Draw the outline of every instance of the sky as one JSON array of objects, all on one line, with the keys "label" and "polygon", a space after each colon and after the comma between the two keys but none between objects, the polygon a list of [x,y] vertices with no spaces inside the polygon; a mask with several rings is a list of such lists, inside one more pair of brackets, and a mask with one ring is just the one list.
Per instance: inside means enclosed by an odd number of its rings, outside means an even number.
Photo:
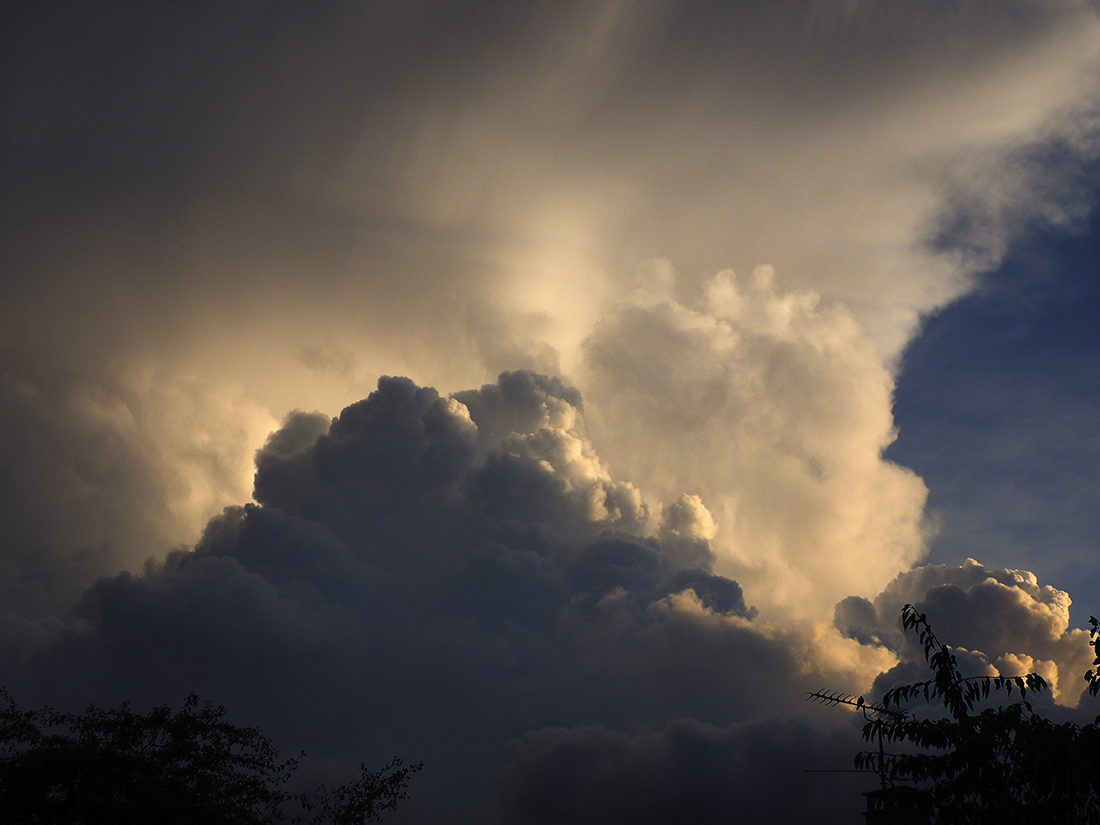
[{"label": "sky", "polygon": [[804,771],[848,767],[860,745],[858,716],[804,701],[811,689],[873,695],[922,673],[919,652],[897,624],[902,605],[916,602],[973,673],[1040,672],[1052,686],[1037,706],[1058,718],[1093,718],[1081,675],[1092,660],[1084,627],[1100,606],[1097,455],[1100,113],[1100,10],[1094,2],[783,0],[779,2],[322,2],[8,4],[0,14],[0,530],[0,674],[21,705],[176,704],[193,691],[229,708],[232,720],[262,727],[285,752],[308,751],[302,778],[337,780],[361,761],[382,766],[394,755],[425,764],[394,822],[517,823],[789,821],[855,822],[874,777]]}]

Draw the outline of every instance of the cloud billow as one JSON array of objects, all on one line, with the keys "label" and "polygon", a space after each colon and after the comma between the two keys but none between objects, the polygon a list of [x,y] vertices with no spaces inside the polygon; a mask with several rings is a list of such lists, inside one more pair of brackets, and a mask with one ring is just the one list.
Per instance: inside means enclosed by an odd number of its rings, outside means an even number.
[{"label": "cloud billow", "polygon": [[229,508],[211,521],[193,551],[176,551],[138,576],[126,572],[96,583],[32,652],[9,643],[4,654],[16,676],[11,685],[62,703],[132,698],[140,704],[193,689],[271,721],[272,733],[334,759],[380,758],[400,752],[438,766],[435,783],[424,774],[426,806],[459,807],[487,792],[507,739],[551,725],[663,725],[685,716],[724,726],[762,709],[757,680],[789,685],[769,697],[796,699],[804,663],[776,629],[756,626],[738,583],[713,572],[708,540],[716,528],[701,500],[688,494],[652,510],[630,483],[612,479],[585,434],[579,395],[557,380],[524,372],[503,374],[496,384],[446,397],[403,378],[382,378],[375,393],[332,418],[294,412],[256,455],[256,503]]},{"label": "cloud billow", "polygon": [[[720,529],[699,495],[683,493],[669,502],[648,504],[633,484],[613,477],[588,438],[580,395],[560,380],[516,371],[480,388],[445,396],[404,378],[380,378],[377,390],[333,419],[314,413],[292,413],[256,454],[255,503],[231,507],[210,521],[194,550],[178,550],[138,575],[122,573],[88,588],[63,621],[5,626],[0,651],[13,693],[79,707],[89,702],[153,704],[193,690],[237,709],[288,747],[305,746],[323,775],[359,760],[382,763],[395,753],[426,761],[405,821],[617,821],[631,812],[650,822],[669,810],[693,810],[701,822],[719,821],[740,798],[761,816],[785,804],[791,770],[844,766],[858,745],[858,734],[845,715],[819,714],[803,722],[805,691],[822,687],[863,693],[876,679],[904,678],[919,671],[891,620],[902,599],[935,601],[949,639],[958,630],[945,586],[988,611],[995,601],[1006,626],[1027,630],[1011,645],[987,643],[985,652],[1002,666],[1060,667],[1082,631],[1065,635],[1067,598],[1020,573],[931,567],[900,574],[874,602],[855,596],[838,604],[835,622],[762,620],[735,581],[717,572],[711,542]],[[859,794],[831,786],[815,789],[812,804],[840,811]]]},{"label": "cloud billow", "polygon": [[719,571],[742,581],[767,614],[813,618],[826,614],[837,600],[854,593],[869,596],[924,555],[926,486],[911,470],[884,459],[883,452],[896,436],[892,414],[893,380],[870,339],[845,305],[825,302],[813,291],[782,288],[771,267],[758,267],[748,279],[723,270],[707,280],[693,301],[668,262],[657,261],[642,269],[636,289],[608,310],[586,341],[586,384],[596,412],[600,447],[613,467],[637,480],[647,493],[669,498],[685,490],[698,496],[715,515],[711,544]]},{"label": "cloud billow", "polygon": [[[1022,572],[970,566],[913,568],[927,553],[926,484],[883,453],[898,434],[891,406],[903,350],[929,315],[964,294],[1039,226],[1075,227],[1095,201],[1088,170],[1100,155],[1100,16],[1095,0],[1019,3],[713,2],[321,3],[270,10],[234,1],[173,9],[112,0],[65,14],[9,14],[0,161],[6,196],[0,228],[0,271],[9,273],[0,314],[0,671],[21,702],[164,704],[197,689],[293,749],[305,745],[318,772],[400,754],[427,764],[405,817],[443,822],[488,800],[502,765],[499,819],[534,820],[533,800],[553,798],[562,819],[583,822],[585,793],[560,794],[555,775],[643,819],[673,810],[782,819],[748,798],[769,798],[768,770],[815,736],[788,718],[810,688],[868,691],[873,681],[921,672],[895,623],[905,600],[923,604],[946,640],[968,646],[976,666],[1058,673],[1061,702],[1085,644],[1066,623],[1068,599]],[[561,760],[573,751],[606,768],[605,781],[570,775]]]},{"label": "cloud billow", "polygon": [[1080,678],[1093,658],[1086,630],[1070,628],[1070,594],[1049,585],[1041,585],[1030,571],[989,568],[970,558],[960,565],[928,565],[901,572],[872,600],[851,596],[839,601],[834,612],[834,625],[847,637],[897,651],[904,661],[898,668],[882,675],[875,684],[882,691],[923,671],[922,653],[914,636],[902,632],[898,621],[903,604],[911,603],[927,615],[941,641],[967,653],[970,675],[995,674],[1013,676],[1035,671],[1041,674],[1051,687],[1047,696],[1068,707],[1077,705],[1086,687]]}]

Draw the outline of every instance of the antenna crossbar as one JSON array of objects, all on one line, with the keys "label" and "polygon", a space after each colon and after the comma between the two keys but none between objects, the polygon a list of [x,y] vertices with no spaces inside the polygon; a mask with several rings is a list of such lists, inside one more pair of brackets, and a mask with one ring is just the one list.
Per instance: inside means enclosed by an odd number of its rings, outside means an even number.
[{"label": "antenna crossbar", "polygon": [[814,692],[808,692],[808,701],[819,703],[835,705],[846,705],[851,706],[866,713],[871,713],[889,716],[900,719],[907,715],[903,709],[889,708],[878,703],[870,703],[865,701],[863,696],[856,697],[852,695],[834,691],[819,690]]}]

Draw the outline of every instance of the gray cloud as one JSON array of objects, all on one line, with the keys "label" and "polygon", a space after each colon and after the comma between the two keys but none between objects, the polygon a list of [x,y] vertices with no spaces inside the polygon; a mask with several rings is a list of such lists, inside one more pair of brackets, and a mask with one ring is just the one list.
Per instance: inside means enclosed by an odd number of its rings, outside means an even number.
[{"label": "gray cloud", "polygon": [[[51,398],[89,389],[109,395],[151,373],[162,390],[193,396],[194,416],[172,417],[153,392],[125,393],[134,424],[117,448],[78,438],[91,463],[138,454],[146,499],[138,505],[118,491],[101,510],[123,513],[105,530],[99,516],[71,508],[65,519],[89,550],[109,538],[111,565],[137,570],[145,556],[194,539],[213,510],[248,496],[239,475],[272,423],[293,408],[337,410],[368,392],[377,374],[400,373],[447,391],[480,384],[502,370],[526,367],[572,375],[596,408],[599,386],[586,383],[584,343],[604,318],[604,302],[621,300],[640,261],[668,258],[680,276],[674,299],[691,306],[698,286],[720,271],[772,263],[788,290],[843,302],[888,365],[925,313],[960,294],[1034,221],[1070,226],[1084,209],[1079,164],[1095,155],[1096,12],[1088,2],[887,4],[825,2],[560,4],[341,3],[197,6],[175,11],[118,0],[89,9],[12,10],[5,16],[0,114],[0,267],[6,274],[0,341],[15,382],[30,382]],[[33,450],[4,445],[1,463],[30,478],[69,463],[73,450],[62,438]],[[72,543],[13,514],[39,559],[73,559]],[[86,406],[50,403],[58,430],[85,434],[103,425]],[[146,518],[157,521],[140,553],[126,531]],[[11,428],[36,427],[34,412],[20,407]],[[663,482],[629,475],[645,489]]]},{"label": "gray cloud", "polygon": [[1038,669],[1054,681],[1085,662],[1084,631],[1068,631],[1068,597],[1020,571],[927,567],[900,574],[874,601],[853,597],[837,605],[835,629],[820,621],[776,623],[759,618],[736,581],[715,572],[715,522],[699,497],[684,495],[664,506],[648,506],[636,488],[611,476],[587,436],[579,392],[558,379],[516,371],[487,386],[446,396],[404,378],[381,378],[376,392],[333,417],[294,412],[256,454],[255,503],[228,508],[210,521],[196,546],[147,563],[143,572],[101,579],[82,594],[63,619],[22,620],[8,613],[0,627],[0,660],[12,693],[66,706],[134,700],[140,707],[194,690],[230,707],[292,749],[303,745],[315,758],[314,776],[334,776],[354,761],[383,762],[395,753],[426,761],[404,821],[449,819],[494,822],[608,821],[636,814],[655,820],[676,808],[713,822],[734,806],[785,821],[811,809],[856,810],[860,786],[820,783],[792,803],[788,788],[802,768],[844,768],[861,743],[851,717],[842,713],[805,714],[805,692],[823,687],[860,694],[921,673],[895,622],[903,600],[926,607],[944,638],[969,648],[968,668]]},{"label": "gray cloud", "polygon": [[[769,700],[786,707],[804,686],[858,690],[896,661],[885,606],[846,603],[840,616],[862,645],[821,620],[846,595],[869,599],[923,553],[921,480],[881,458],[893,435],[891,365],[923,314],[959,296],[1035,222],[1071,227],[1086,207],[1079,164],[1096,157],[1097,17],[1094,3],[613,3],[343,3],[193,6],[172,10],[120,1],[74,10],[53,4],[7,9],[0,31],[0,268],[6,275],[0,308],[1,632],[12,688],[41,699],[167,702],[166,691],[201,690],[335,761],[401,753],[448,766],[447,778],[424,787],[425,811],[456,810],[485,797],[509,737],[603,721],[611,738],[693,717],[720,739]],[[1042,595],[1003,579],[957,584],[968,598],[1026,623],[1033,645],[987,655],[1056,656],[1057,621],[1044,631]],[[378,374],[400,374],[337,419],[296,412],[265,445],[264,437],[288,410],[338,410],[366,395]],[[634,274],[666,259],[665,293],[640,299]],[[567,381],[514,372],[478,391],[460,391],[516,366],[563,374]],[[774,264],[775,282],[749,281],[758,264]],[[247,503],[256,448],[255,505]]]},{"label": "gray cloud", "polygon": [[[194,689],[241,712],[292,747],[301,743],[327,766],[354,759],[379,760],[398,752],[431,764],[420,781],[421,804],[436,816],[488,802],[509,739],[555,725],[578,726],[598,719],[611,731],[674,723],[696,732],[800,706],[806,688],[828,678],[850,688],[891,663],[871,653],[861,665],[856,645],[811,631],[758,624],[737,583],[712,571],[708,540],[714,524],[699,500],[688,497],[652,513],[631,485],[611,479],[583,433],[579,394],[557,379],[512,372],[491,385],[447,397],[402,378],[382,378],[377,391],[331,420],[317,414],[293,413],[257,454],[256,504],[230,508],[210,522],[193,551],[176,551],[141,572],[102,579],[82,594],[63,622],[8,623],[3,637],[6,680],[14,693],[65,704],[132,699],[141,705]],[[828,645],[857,661],[829,661]],[[738,739],[736,730],[704,735]]]},{"label": "gray cloud", "polygon": [[505,823],[661,823],[678,820],[699,823],[722,823],[735,819],[764,822],[815,821],[838,824],[855,820],[862,806],[859,795],[868,777],[851,778],[842,774],[806,775],[803,770],[843,769],[851,763],[855,728],[826,732],[800,721],[772,720],[720,727],[680,718],[658,731],[614,732],[600,726],[546,729],[530,732],[512,743],[513,759],[502,772],[501,802],[494,821]]}]

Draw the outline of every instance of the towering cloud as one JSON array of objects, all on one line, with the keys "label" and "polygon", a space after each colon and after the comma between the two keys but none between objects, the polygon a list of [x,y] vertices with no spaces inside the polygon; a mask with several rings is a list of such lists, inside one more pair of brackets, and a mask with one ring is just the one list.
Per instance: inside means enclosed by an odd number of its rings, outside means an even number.
[{"label": "towering cloud", "polygon": [[[818,293],[824,308],[843,301],[890,367],[921,316],[959,295],[1034,221],[1069,226],[1088,205],[1079,170],[1096,152],[1095,106],[1100,23],[1090,2],[948,3],[931,6],[896,3],[556,3],[552,9],[513,3],[318,3],[263,12],[239,2],[163,15],[127,0],[54,15],[13,12],[3,28],[1,269],[9,274],[0,308],[1,390],[12,431],[41,430],[26,387],[54,400],[90,393],[130,415],[117,449],[102,450],[100,403],[49,402],[56,439],[0,443],[0,464],[32,483],[69,464],[65,523],[88,540],[59,536],[47,518],[13,516],[17,576],[70,578],[74,588],[120,564],[130,569],[196,538],[211,509],[247,494],[236,479],[270,423],[295,408],[336,410],[368,393],[378,374],[399,373],[450,392],[520,367],[568,375],[597,407],[598,386],[585,384],[583,343],[603,316],[603,302],[623,300],[639,261],[666,257],[681,275],[679,302],[697,312],[696,288],[730,266],[743,275],[770,262],[791,294]],[[167,416],[156,392],[119,390],[147,373],[157,386],[191,394],[194,416]],[[101,465],[129,455],[105,499],[89,494]],[[126,493],[125,474],[140,478],[141,502]],[[735,554],[751,560],[756,542],[741,542]],[[722,531],[734,530],[729,514],[713,513]],[[890,546],[890,558],[910,558],[913,549]]]},{"label": "towering cloud", "polygon": [[641,285],[603,320],[584,344],[602,449],[616,469],[664,498],[684,489],[699,496],[718,524],[713,542],[719,569],[742,581],[762,605],[804,617],[827,614],[836,601],[850,594],[872,594],[921,557],[924,547],[921,524],[926,488],[912,472],[882,459],[882,452],[895,437],[891,412],[893,382],[872,344],[843,305],[824,303],[815,292],[782,290],[769,267],[760,267],[746,280],[726,270],[709,279],[696,299],[677,299],[675,278],[667,264],[656,262],[643,272]]},{"label": "towering cloud", "polygon": [[[707,820],[751,791],[795,736],[824,761],[841,740],[789,716],[807,687],[859,691],[916,670],[893,621],[904,600],[931,604],[981,666],[1056,671],[1062,702],[1083,640],[1067,623],[1067,597],[1020,573],[969,565],[911,569],[925,554],[924,483],[882,455],[895,435],[890,403],[902,350],[925,316],[963,294],[1035,226],[1074,227],[1091,204],[1081,171],[1099,158],[1100,21],[1094,0],[894,2],[439,2],[220,3],[176,8],[109,0],[76,8],[37,4],[0,12],[0,272],[0,645],[6,682],[23,701],[161,703],[196,689],[320,757],[322,773],[352,759],[424,758],[421,819],[478,809],[486,821],[523,817],[551,796],[563,818],[585,819],[570,759],[603,768],[583,786],[617,801],[627,787],[653,812],[682,807]],[[1003,619],[996,632],[963,619],[973,610]],[[500,806],[488,804],[499,767]]]},{"label": "towering cloud", "polygon": [[[675,723],[695,737],[741,740],[733,724],[800,703],[804,690],[825,681],[856,691],[896,660],[887,650],[860,645],[823,626],[783,627],[758,621],[736,582],[712,570],[713,519],[698,498],[688,495],[651,510],[632,485],[612,478],[585,435],[580,396],[558,380],[518,371],[494,384],[446,397],[403,378],[383,378],[375,392],[331,421],[315,414],[293,413],[257,455],[256,504],[230,508],[210,522],[194,551],[178,551],[136,576],[126,573],[100,581],[83,595],[64,622],[9,628],[3,651],[8,682],[14,692],[66,703],[132,698],[141,704],[188,689],[247,710],[284,741],[300,742],[326,760],[381,759],[395,751],[426,760],[421,802],[437,815],[485,800],[510,738],[542,742],[544,726],[584,726],[598,719],[609,731]],[[516,757],[530,765],[525,744]]]},{"label": "towering cloud", "polygon": [[[7,614],[0,637],[0,664],[13,694],[80,708],[88,702],[154,704],[193,691],[226,704],[289,747],[303,746],[314,756],[315,772],[331,777],[358,760],[382,763],[395,753],[425,761],[410,821],[461,817],[494,822],[657,820],[675,808],[717,823],[735,804],[760,816],[790,807],[788,788],[806,767],[843,767],[859,745],[854,719],[843,713],[806,715],[805,692],[823,687],[860,694],[921,672],[896,626],[902,600],[928,606],[946,638],[978,650],[975,666],[1040,670],[1067,699],[1060,674],[1084,667],[1089,651],[1082,631],[1067,632],[1067,597],[1020,572],[930,566],[899,575],[873,602],[852,596],[838,604],[834,621],[776,623],[758,615],[736,581],[716,571],[722,558],[710,539],[721,534],[702,498],[685,493],[660,506],[611,473],[588,439],[580,394],[557,379],[516,371],[487,386],[446,396],[402,378],[382,378],[375,392],[333,418],[293,412],[256,455],[255,504],[231,507],[210,521],[196,547],[94,584],[62,620],[26,622]],[[801,803],[834,806],[838,824],[854,811],[859,789],[823,785]]]}]

